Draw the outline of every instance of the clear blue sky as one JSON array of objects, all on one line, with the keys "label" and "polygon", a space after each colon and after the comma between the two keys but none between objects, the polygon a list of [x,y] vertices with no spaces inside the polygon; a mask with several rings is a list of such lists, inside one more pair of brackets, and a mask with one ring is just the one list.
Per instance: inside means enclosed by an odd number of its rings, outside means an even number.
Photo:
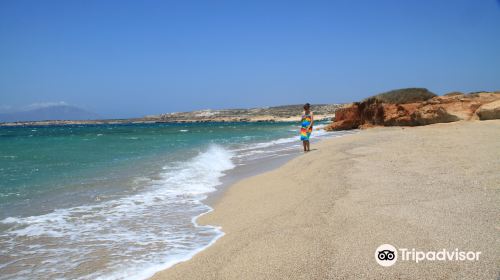
[{"label": "clear blue sky", "polygon": [[86,108],[107,117],[124,117],[167,112],[211,108],[247,107],[299,103],[330,103],[355,101],[375,93],[403,87],[425,87],[439,94],[454,91],[500,90],[500,0],[476,0],[312,1],[183,1],[33,0],[0,0],[0,106],[21,106],[41,102],[65,102]]}]

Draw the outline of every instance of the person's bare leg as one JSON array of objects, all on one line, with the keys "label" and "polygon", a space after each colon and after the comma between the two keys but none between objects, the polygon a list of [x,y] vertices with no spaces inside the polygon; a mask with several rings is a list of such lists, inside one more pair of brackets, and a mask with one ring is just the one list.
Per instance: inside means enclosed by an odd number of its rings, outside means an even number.
[{"label": "person's bare leg", "polygon": [[304,152],[308,151],[307,150],[307,146],[306,142],[308,141],[303,141],[303,144]]},{"label": "person's bare leg", "polygon": [[310,142],[308,141],[306,141],[307,151],[310,151]]}]

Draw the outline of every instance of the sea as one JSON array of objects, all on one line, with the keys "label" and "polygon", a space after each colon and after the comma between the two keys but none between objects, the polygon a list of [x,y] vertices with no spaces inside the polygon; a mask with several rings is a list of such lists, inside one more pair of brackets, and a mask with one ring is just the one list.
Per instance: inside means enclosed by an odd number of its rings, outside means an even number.
[{"label": "sea", "polygon": [[[207,199],[224,190],[224,180],[233,174],[233,180],[268,169],[302,153],[302,145],[299,139],[298,123],[226,123],[68,125],[44,126],[0,127],[0,279],[146,279],[156,272],[189,259],[224,235],[223,228],[211,225],[201,225],[196,222],[198,217],[212,211]],[[319,124],[313,132],[312,144],[321,139],[341,136],[351,132],[325,132]]]}]

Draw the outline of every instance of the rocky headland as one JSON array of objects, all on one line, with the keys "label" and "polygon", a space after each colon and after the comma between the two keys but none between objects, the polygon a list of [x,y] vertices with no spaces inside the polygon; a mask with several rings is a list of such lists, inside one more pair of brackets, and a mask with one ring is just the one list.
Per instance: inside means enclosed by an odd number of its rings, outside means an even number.
[{"label": "rocky headland", "polygon": [[463,120],[479,120],[500,119],[500,92],[478,92],[465,94],[458,92],[454,92],[441,96],[436,95],[426,89],[420,88],[410,88],[404,89],[396,90],[370,97],[360,102],[345,105],[337,110],[334,120],[330,125],[325,128],[328,130],[343,130],[361,128],[365,128],[375,126],[417,126],[438,123],[442,123],[453,122]]}]

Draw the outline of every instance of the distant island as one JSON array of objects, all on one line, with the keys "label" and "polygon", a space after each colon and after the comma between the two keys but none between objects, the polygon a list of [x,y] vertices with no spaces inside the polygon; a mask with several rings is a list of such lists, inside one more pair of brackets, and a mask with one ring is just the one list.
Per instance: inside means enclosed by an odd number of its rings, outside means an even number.
[{"label": "distant island", "polygon": [[7,110],[0,112],[0,123],[5,122],[28,122],[46,120],[93,120],[102,118],[101,116],[87,110],[74,106],[68,104],[64,102],[59,102],[57,103],[45,103],[33,104],[24,108]]},{"label": "distant island", "polygon": [[[89,124],[116,124],[139,123],[182,123],[205,122],[276,122],[299,121],[303,104],[291,105],[243,109],[230,109],[214,110],[210,109],[187,112],[179,112],[156,115],[151,115],[140,118],[120,119],[98,119],[94,120],[68,119],[51,119],[39,121],[20,121],[0,122],[0,126],[33,126],[56,125]],[[331,120],[335,115],[336,109],[340,108],[344,104],[312,104],[317,120]]]}]

